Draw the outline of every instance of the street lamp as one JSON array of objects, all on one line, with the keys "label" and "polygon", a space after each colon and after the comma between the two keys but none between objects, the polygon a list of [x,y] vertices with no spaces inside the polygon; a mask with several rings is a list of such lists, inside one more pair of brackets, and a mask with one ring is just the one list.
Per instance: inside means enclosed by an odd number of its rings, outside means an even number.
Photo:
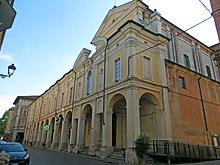
[{"label": "street lamp", "polygon": [[216,66],[220,66],[220,55],[219,54],[215,54],[215,58],[214,56],[213,60]]},{"label": "street lamp", "polygon": [[13,75],[15,70],[16,70],[16,66],[15,68],[14,64],[10,64],[12,65],[8,66],[8,75],[0,74],[0,77],[3,79],[7,77],[9,77],[9,78]]}]

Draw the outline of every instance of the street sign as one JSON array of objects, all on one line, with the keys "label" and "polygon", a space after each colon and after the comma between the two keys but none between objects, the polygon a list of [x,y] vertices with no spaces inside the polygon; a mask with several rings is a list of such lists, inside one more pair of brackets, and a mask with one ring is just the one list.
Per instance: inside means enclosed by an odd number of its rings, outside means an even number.
[{"label": "street sign", "polygon": [[16,15],[16,12],[9,3],[5,0],[0,0],[0,32],[9,28],[11,28]]}]

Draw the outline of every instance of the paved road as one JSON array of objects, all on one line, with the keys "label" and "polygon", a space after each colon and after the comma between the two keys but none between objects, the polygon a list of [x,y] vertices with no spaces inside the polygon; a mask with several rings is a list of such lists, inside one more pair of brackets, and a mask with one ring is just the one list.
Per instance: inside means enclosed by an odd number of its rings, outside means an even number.
[{"label": "paved road", "polygon": [[[120,163],[116,161],[108,161],[100,159],[95,157],[91,157],[83,155],[70,153],[58,151],[43,149],[36,148],[32,147],[28,148],[28,150],[31,157],[31,161],[30,165],[76,165],[101,165],[117,165],[115,164],[121,165],[123,164],[124,165],[128,163]],[[195,163],[188,163],[182,165],[220,165],[220,160],[216,161],[214,161]],[[159,163],[155,163],[154,165],[159,165]]]},{"label": "paved road", "polygon": [[48,150],[44,150],[36,148],[31,147],[27,149],[31,157],[31,161],[30,165],[75,165],[73,164],[80,165],[103,165],[112,164],[110,165],[119,164],[116,162],[105,161],[97,158],[95,158],[82,155],[64,152]]}]

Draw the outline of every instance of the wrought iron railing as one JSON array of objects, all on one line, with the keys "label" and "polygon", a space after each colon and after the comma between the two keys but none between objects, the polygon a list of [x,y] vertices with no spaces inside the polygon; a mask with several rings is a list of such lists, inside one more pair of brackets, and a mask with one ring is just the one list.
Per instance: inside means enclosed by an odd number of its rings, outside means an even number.
[{"label": "wrought iron railing", "polygon": [[177,141],[161,140],[151,140],[150,143],[151,147],[148,153],[155,157],[162,156],[167,158],[167,160],[170,160],[174,158],[180,160],[184,158],[191,159],[196,159],[201,161],[204,160],[209,160],[220,159],[220,147],[210,146],[206,145],[194,144],[186,143]]}]

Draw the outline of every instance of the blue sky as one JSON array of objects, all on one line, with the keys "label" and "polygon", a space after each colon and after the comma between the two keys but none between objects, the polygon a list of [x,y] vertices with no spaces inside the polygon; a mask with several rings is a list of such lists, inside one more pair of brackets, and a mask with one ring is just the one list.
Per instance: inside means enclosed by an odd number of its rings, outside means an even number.
[{"label": "blue sky", "polygon": [[[71,69],[77,56],[83,48],[91,49],[94,53],[94,48],[90,43],[109,9],[111,9],[116,4],[117,6],[129,1],[121,0],[88,0],[82,1],[68,0],[64,1],[56,0],[41,0],[35,1],[15,0],[14,9],[18,11],[12,28],[7,30],[2,49],[0,53],[0,73],[7,73],[7,66],[13,63],[16,65],[17,69],[12,77],[0,80],[0,118],[7,109],[13,106],[13,102],[17,96],[34,95],[40,95]],[[143,0],[152,10],[156,9],[165,18],[177,26],[184,30],[205,19],[210,16],[209,12],[203,7],[199,0],[165,0]],[[217,43],[218,41],[213,19],[211,19],[201,25],[188,32],[202,42],[209,46]],[[211,11],[209,0],[202,0],[202,1]]]}]

